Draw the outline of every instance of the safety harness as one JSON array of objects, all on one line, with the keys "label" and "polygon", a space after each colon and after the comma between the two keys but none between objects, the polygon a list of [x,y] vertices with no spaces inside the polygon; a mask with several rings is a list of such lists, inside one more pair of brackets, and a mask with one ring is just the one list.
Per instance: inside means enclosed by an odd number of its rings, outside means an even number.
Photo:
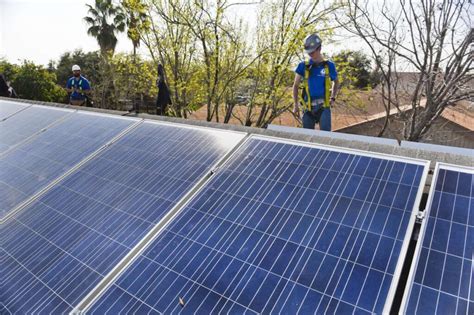
[{"label": "safety harness", "polygon": [[[77,93],[82,94],[83,94],[82,89],[83,91],[82,84],[82,78],[81,77],[78,83],[77,82],[78,89],[81,91]],[[75,78],[72,78],[72,86],[76,86],[76,82]]]},{"label": "safety harness", "polygon": [[[303,81],[303,91],[301,95],[302,99],[303,108],[306,110],[311,111],[312,102],[311,101],[311,97],[309,91],[309,83],[308,85],[310,73],[312,66],[309,59],[305,61],[305,69]],[[323,108],[330,108],[330,97],[331,81],[329,73],[329,68],[327,60],[325,60],[321,63],[323,63],[325,71],[325,94]]]}]

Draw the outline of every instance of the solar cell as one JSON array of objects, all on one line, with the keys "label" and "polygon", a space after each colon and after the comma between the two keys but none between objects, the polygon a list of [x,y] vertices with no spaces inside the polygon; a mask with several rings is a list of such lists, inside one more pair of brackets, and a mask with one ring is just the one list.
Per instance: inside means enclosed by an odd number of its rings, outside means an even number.
[{"label": "solar cell", "polygon": [[0,121],[1,121],[13,115],[18,112],[23,110],[27,108],[32,105],[19,103],[17,102],[13,102],[2,100],[0,100]]},{"label": "solar cell", "polygon": [[243,134],[214,131],[204,128],[190,128],[178,125],[144,122],[132,130],[51,189],[27,208],[8,220],[2,227],[2,257],[5,257],[3,302],[10,311],[15,313],[65,313],[70,311],[162,218],[200,180],[243,138]]},{"label": "solar cell", "polygon": [[[9,212],[36,193],[48,185],[86,157],[104,145],[114,137],[137,121],[135,120],[89,113],[76,112],[71,114],[62,121],[38,135],[33,139],[20,145],[0,156],[0,217],[2,221]],[[30,108],[3,123],[15,122],[22,113],[35,112],[36,108]],[[63,113],[62,111],[54,110],[48,113]]]},{"label": "solar cell", "polygon": [[138,310],[166,313],[245,313],[374,313],[388,312],[401,265],[414,221],[414,211],[419,200],[428,165],[425,161],[403,160],[390,157],[305,144],[289,143],[269,138],[252,136],[209,181],[140,254],[130,259],[130,265],[115,277],[94,303],[81,303],[77,309],[94,313],[126,313]]},{"label": "solar cell", "polygon": [[45,128],[74,112],[73,110],[51,108],[40,106],[33,106],[18,113],[4,121],[0,122],[0,155],[8,150],[12,147],[31,137]]},{"label": "solar cell", "polygon": [[474,278],[473,252],[474,246],[474,169],[443,164],[438,164],[435,171],[424,220],[421,230],[402,306],[403,311],[410,314],[474,314],[474,292],[473,288]]}]

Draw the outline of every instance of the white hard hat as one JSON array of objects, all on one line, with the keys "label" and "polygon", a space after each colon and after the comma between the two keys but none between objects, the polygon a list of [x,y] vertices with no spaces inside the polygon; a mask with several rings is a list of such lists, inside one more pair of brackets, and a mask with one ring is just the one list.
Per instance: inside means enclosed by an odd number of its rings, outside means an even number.
[{"label": "white hard hat", "polygon": [[80,65],[73,65],[72,67],[72,71],[80,71],[81,70],[79,66]]}]

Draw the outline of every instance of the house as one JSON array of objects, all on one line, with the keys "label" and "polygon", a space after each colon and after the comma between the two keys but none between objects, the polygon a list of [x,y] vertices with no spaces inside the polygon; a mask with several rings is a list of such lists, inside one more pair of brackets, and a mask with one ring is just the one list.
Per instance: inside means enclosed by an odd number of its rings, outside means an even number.
[{"label": "house", "polygon": [[[442,115],[435,121],[429,130],[418,142],[450,146],[474,149],[474,111],[471,105],[466,102],[458,105],[456,107],[446,108]],[[339,128],[333,131],[345,133],[372,136],[376,136],[383,126],[385,118],[385,113],[383,112],[370,116],[365,120],[359,121],[347,126]],[[403,129],[403,123],[396,111],[391,111],[390,124],[383,137],[398,139],[397,138],[400,132],[395,132]],[[403,108],[408,111],[409,107]]]}]

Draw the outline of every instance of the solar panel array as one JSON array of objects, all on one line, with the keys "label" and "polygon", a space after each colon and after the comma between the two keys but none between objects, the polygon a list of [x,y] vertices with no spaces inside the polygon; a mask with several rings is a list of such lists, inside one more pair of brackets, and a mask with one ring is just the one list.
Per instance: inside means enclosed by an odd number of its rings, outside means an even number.
[{"label": "solar panel array", "polygon": [[3,299],[6,308],[13,313],[62,313],[69,312],[144,236],[212,167],[221,158],[244,136],[237,134],[172,126],[145,122],[131,131],[42,196],[31,205],[9,220],[2,229],[3,248],[2,248],[4,284]]},{"label": "solar panel array", "polygon": [[[389,311],[404,261],[428,168],[429,162],[280,140],[273,138],[252,136],[239,146],[245,134],[33,105],[0,100],[0,281],[0,313],[65,313],[73,310],[91,313],[171,313],[186,312],[209,313],[380,313]],[[473,214],[473,170],[441,165],[431,195],[431,209],[424,223],[402,310],[408,313],[450,313],[471,314],[474,309],[472,284],[474,280],[472,258],[474,239]]]},{"label": "solar panel array", "polygon": [[373,313],[381,313],[386,305],[404,243],[407,232],[413,224],[413,212],[427,163],[412,163],[284,143],[267,139],[251,138],[218,172],[166,228],[113,284],[88,312],[97,314],[145,312],[170,313],[184,312],[207,313]]},{"label": "solar panel array", "polygon": [[474,267],[473,263],[474,243],[474,169],[456,167],[439,164],[436,171],[424,224],[417,248],[416,257],[410,276],[410,280],[405,295],[405,305],[404,312],[411,314],[474,314]]}]

